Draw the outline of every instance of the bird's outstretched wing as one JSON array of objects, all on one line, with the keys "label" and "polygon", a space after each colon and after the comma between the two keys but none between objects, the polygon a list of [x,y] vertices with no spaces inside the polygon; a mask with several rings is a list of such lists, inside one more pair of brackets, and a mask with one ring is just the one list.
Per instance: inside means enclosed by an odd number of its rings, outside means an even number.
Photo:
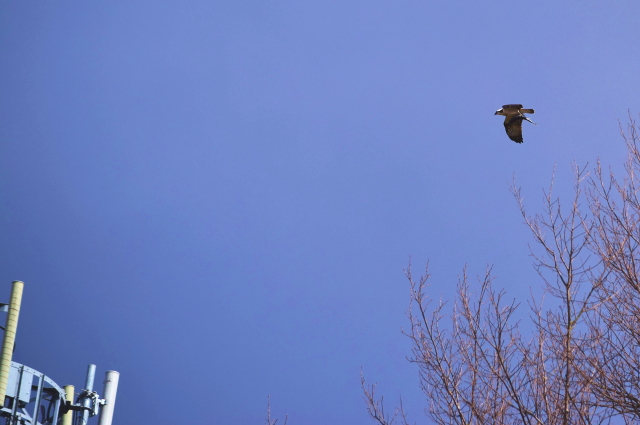
[{"label": "bird's outstretched wing", "polygon": [[503,109],[517,109],[517,110],[521,109],[523,105],[519,104],[510,104],[506,105],[503,105]]},{"label": "bird's outstretched wing", "polygon": [[512,115],[506,117],[504,122],[504,126],[507,134],[510,139],[517,143],[523,143],[522,130],[522,122],[525,116],[519,115]]}]

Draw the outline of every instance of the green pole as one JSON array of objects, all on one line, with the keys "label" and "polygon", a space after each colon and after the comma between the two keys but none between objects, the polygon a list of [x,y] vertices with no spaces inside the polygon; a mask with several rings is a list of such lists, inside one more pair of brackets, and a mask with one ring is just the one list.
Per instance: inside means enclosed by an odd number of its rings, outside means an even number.
[{"label": "green pole", "polygon": [[23,281],[13,281],[6,322],[4,337],[0,354],[0,404],[4,405],[12,358],[22,297],[24,285]]},{"label": "green pole", "polygon": [[[73,404],[74,394],[74,386],[72,385],[68,385],[63,387],[65,394],[66,395],[65,400],[71,404]],[[62,425],[72,425],[73,419],[73,411],[69,411],[63,415],[62,420]]]}]

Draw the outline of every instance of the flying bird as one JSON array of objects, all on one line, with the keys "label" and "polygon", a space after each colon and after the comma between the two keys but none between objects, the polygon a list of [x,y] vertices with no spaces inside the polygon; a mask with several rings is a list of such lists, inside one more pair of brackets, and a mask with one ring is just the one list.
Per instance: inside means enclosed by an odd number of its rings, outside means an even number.
[{"label": "flying bird", "polygon": [[500,109],[496,111],[494,115],[505,115],[504,126],[507,134],[510,139],[517,143],[523,143],[522,130],[522,121],[525,120],[530,122],[535,125],[537,125],[523,114],[526,113],[534,114],[534,109],[524,109],[521,104],[508,104],[510,105],[505,105]]}]

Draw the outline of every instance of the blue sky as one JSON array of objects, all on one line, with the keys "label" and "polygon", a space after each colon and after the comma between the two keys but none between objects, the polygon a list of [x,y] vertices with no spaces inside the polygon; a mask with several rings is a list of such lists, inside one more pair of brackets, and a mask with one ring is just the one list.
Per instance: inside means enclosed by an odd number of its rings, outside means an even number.
[{"label": "blue sky", "polygon": [[[532,268],[527,245],[531,240],[506,185],[515,174],[532,211],[540,206],[542,188],[547,186],[555,163],[559,193],[570,189],[570,162],[619,164],[625,154],[617,122],[640,111],[639,3],[631,1],[506,2],[436,1],[143,1],[5,1],[0,4],[0,278],[0,297],[8,299],[11,280],[26,281],[15,360],[44,372],[60,384],[82,385],[86,364],[97,363],[100,377],[108,368],[122,372],[115,417],[118,424],[197,422],[247,424],[264,422],[268,394],[276,416],[290,415],[289,424],[370,424],[359,386],[360,367],[392,404],[401,393],[412,418],[426,424],[415,368],[405,360],[411,348],[399,329],[407,325],[408,287],[402,271],[411,258],[417,272],[430,260],[434,295],[448,298],[464,264],[474,276],[493,263],[498,285],[522,301],[541,284]],[[507,102],[534,108],[536,126],[525,124],[523,146],[510,141],[494,111]]]}]

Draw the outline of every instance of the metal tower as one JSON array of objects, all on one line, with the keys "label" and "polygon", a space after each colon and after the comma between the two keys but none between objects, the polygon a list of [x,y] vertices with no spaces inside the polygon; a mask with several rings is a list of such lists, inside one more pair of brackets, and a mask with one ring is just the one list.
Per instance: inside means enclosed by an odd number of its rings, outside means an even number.
[{"label": "metal tower", "polygon": [[5,418],[6,425],[87,425],[89,418],[99,414],[98,425],[112,425],[119,375],[117,371],[106,371],[102,399],[93,389],[96,366],[92,364],[88,366],[84,388],[74,400],[74,385],[67,385],[62,388],[43,373],[16,362],[12,361],[12,357],[24,283],[20,281],[13,281],[9,304],[0,303],[0,311],[8,312],[4,336],[0,353],[0,402],[3,403],[0,409],[0,418]]}]

